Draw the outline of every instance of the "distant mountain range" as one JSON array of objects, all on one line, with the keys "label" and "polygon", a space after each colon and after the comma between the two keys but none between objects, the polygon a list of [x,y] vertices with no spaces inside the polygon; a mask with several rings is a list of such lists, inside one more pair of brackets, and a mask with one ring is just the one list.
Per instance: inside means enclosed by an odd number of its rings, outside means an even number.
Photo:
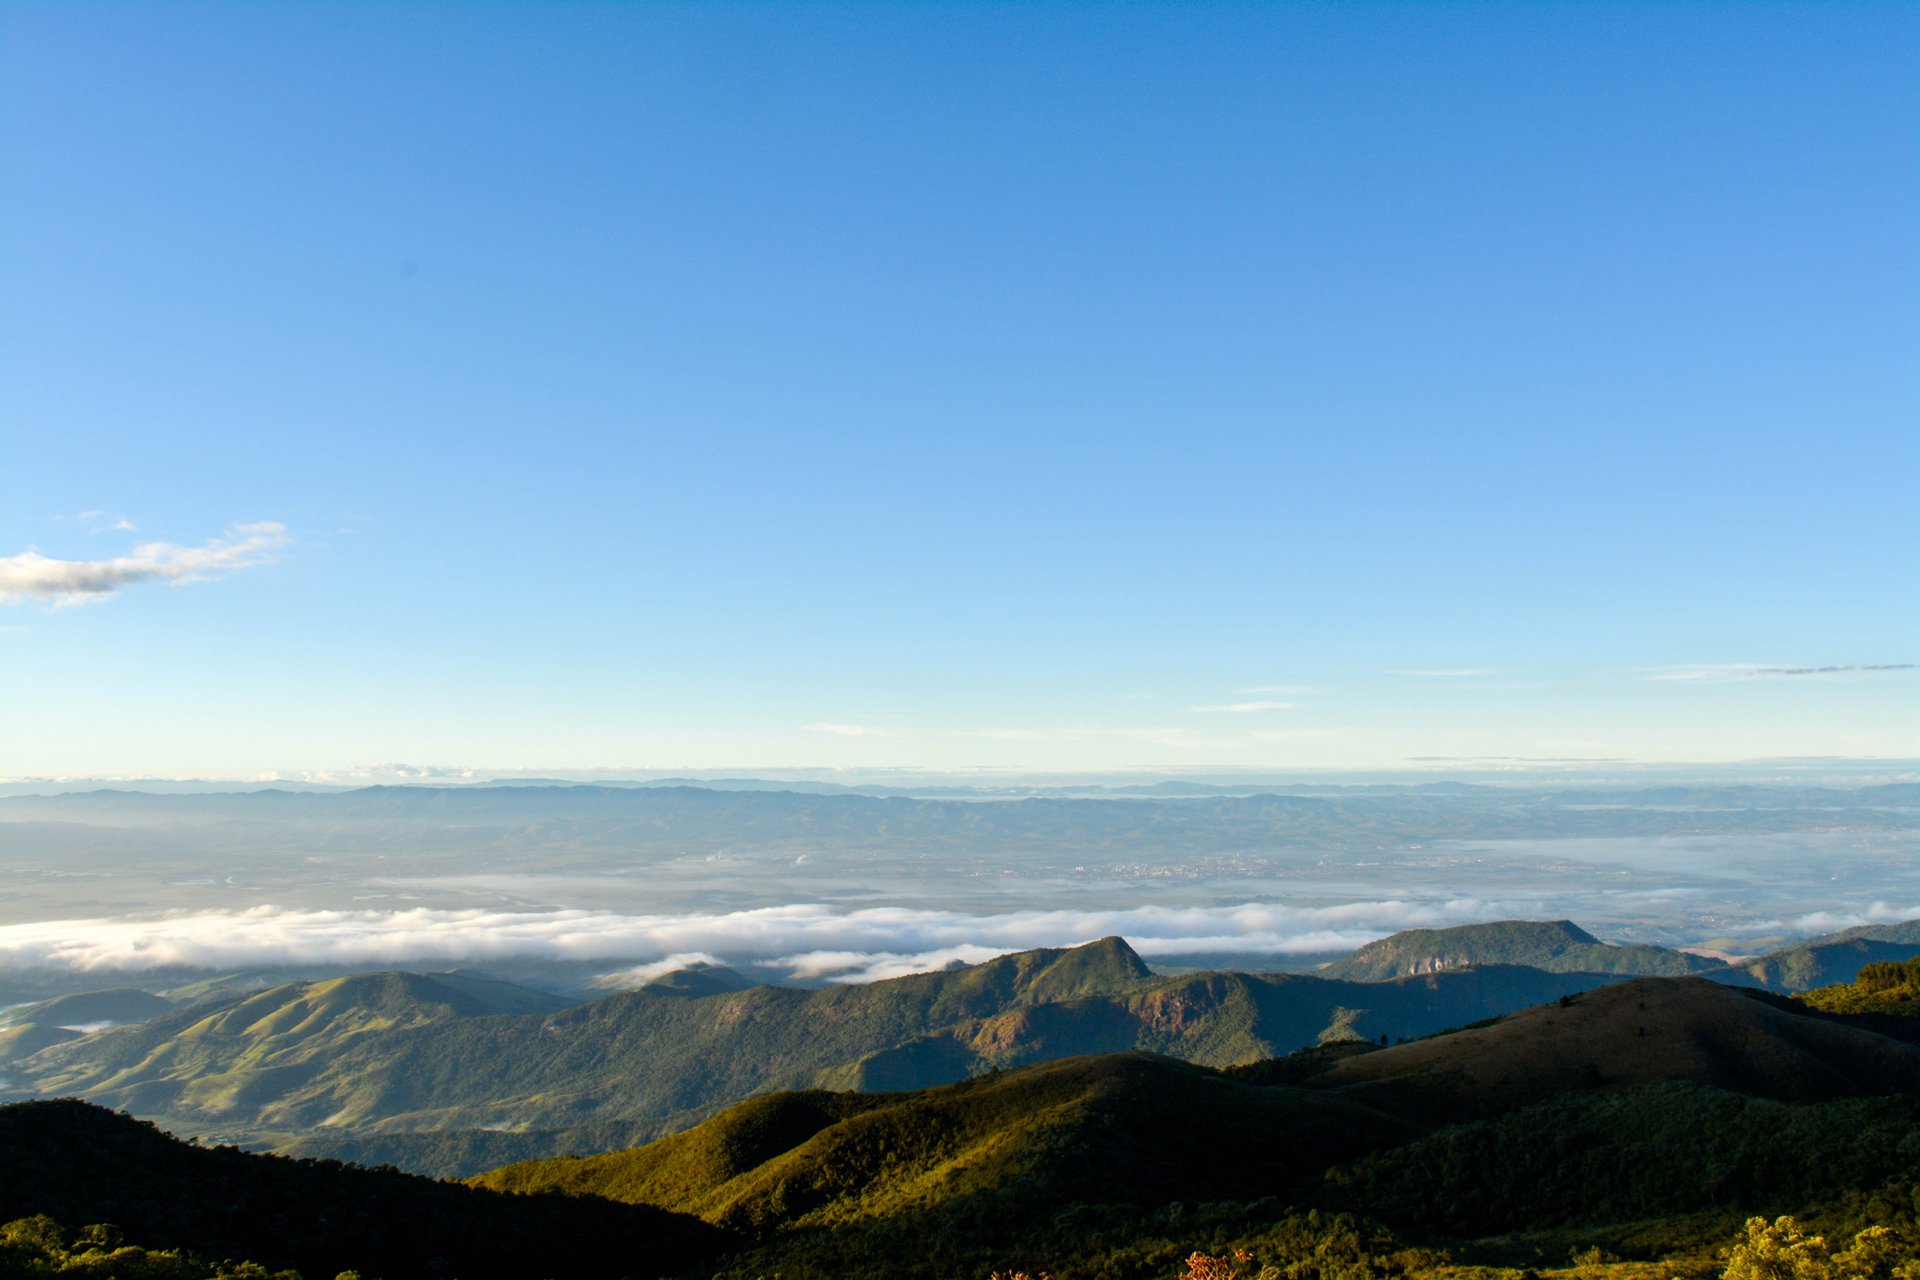
[{"label": "distant mountain range", "polygon": [[1851,789],[1665,788],[1649,792],[1566,792],[1456,787],[1318,794],[1270,793],[1186,796],[1035,796],[960,799],[834,791],[719,789],[704,785],[601,785],[377,786],[345,791],[285,791],[173,794],[118,790],[0,797],[0,831],[19,823],[209,826],[230,823],[369,825],[429,821],[448,829],[562,824],[572,841],[617,839],[626,848],[806,844],[967,847],[981,843],[1094,851],[1116,844],[1184,853],[1321,844],[1371,844],[1386,835],[1435,840],[1854,830],[1905,830],[1920,826],[1920,785],[1901,783]]}]

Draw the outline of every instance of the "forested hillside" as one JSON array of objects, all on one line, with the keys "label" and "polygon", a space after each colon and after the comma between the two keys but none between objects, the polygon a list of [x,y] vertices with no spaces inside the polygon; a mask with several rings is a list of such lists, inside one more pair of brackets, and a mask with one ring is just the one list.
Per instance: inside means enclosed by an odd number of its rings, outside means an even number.
[{"label": "forested hillside", "polygon": [[721,1233],[697,1220],[653,1209],[553,1196],[509,1198],[398,1172],[288,1159],[186,1145],[143,1123],[86,1104],[56,1100],[0,1106],[0,1222],[45,1214],[72,1240],[85,1225],[108,1224],[145,1249],[185,1250],[209,1260],[240,1259],[320,1278],[351,1270],[368,1277],[489,1277],[518,1280],[534,1275],[588,1278],[672,1274],[713,1255],[725,1244]]},{"label": "forested hillside", "polygon": [[1232,1248],[1295,1252],[1309,1235],[1346,1254],[1346,1275],[1434,1267],[1438,1248],[1506,1265],[1535,1265],[1541,1249],[1597,1248],[1641,1257],[1676,1256],[1693,1275],[1749,1214],[1831,1209],[1851,1194],[1908,1175],[1920,1159],[1920,1049],[1767,997],[1691,979],[1651,979],[1592,991],[1477,1028],[1395,1047],[1339,1046],[1224,1074],[1145,1055],[1075,1059],[912,1094],[784,1094],[738,1106],[686,1133],[626,1153],[508,1166],[475,1182],[513,1190],[559,1189],[692,1212],[755,1238],[750,1266],[793,1276],[979,1274],[998,1261],[1067,1276],[1163,1276],[1188,1247],[1234,1262]]},{"label": "forested hillside", "polygon": [[514,1158],[625,1146],[685,1127],[743,1098],[783,1088],[910,1089],[961,1080],[981,1072],[1083,1054],[1144,1049],[1219,1068],[1271,1057],[1330,1038],[1407,1039],[1592,987],[1612,977],[1493,965],[1375,984],[1294,974],[1198,974],[1159,978],[1117,937],[1071,950],[1018,953],[971,967],[856,986],[732,989],[666,984],[563,1008],[517,1012],[541,997],[514,987],[395,973],[290,986],[180,1011],[43,1050],[13,1069],[43,1095],[73,1094],[164,1121],[179,1130],[444,1173],[467,1173]]}]

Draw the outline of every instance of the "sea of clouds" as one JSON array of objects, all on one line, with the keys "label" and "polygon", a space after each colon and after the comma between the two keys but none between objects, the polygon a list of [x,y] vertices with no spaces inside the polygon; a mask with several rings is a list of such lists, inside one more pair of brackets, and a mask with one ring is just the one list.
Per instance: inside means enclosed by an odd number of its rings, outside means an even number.
[{"label": "sea of clouds", "polygon": [[[246,910],[182,912],[138,918],[71,919],[0,926],[0,967],[49,967],[79,971],[129,971],[176,967],[211,970],[286,965],[400,967],[532,958],[605,965],[612,979],[638,982],[690,964],[744,963],[783,972],[796,980],[859,982],[985,960],[1012,951],[1072,946],[1119,934],[1145,957],[1345,952],[1397,930],[1550,915],[1543,903],[1453,897],[1443,900],[1389,899],[1314,906],[1263,903],[1186,907],[1151,906],[1106,910],[1036,910],[984,913],[886,907],[847,909],[824,904],[795,904],[721,913],[631,914],[580,909],[531,912],[476,909],[294,910],[265,905]],[[1740,932],[1786,929],[1806,934],[1920,918],[1920,907],[1874,902],[1851,911],[1820,911],[1794,919],[1754,922]]]},{"label": "sea of clouds", "polygon": [[1204,907],[1144,907],[1110,910],[1029,910],[990,914],[884,907],[845,909],[822,904],[798,904],[722,913],[642,915],[586,910],[532,912],[471,909],[292,910],[265,905],[247,910],[184,912],[141,918],[72,919],[0,926],[0,967],[54,967],[72,970],[137,970],[173,966],[215,970],[291,964],[398,966],[526,958],[605,963],[638,980],[693,963],[747,963],[779,969],[800,980],[863,981],[984,960],[1011,951],[1078,945],[1110,935],[1124,936],[1143,956],[1268,953],[1280,955],[1348,950],[1402,928],[1442,926],[1528,914],[1539,905],[1462,898],[1439,901],[1384,900],[1306,907],[1259,903]]}]

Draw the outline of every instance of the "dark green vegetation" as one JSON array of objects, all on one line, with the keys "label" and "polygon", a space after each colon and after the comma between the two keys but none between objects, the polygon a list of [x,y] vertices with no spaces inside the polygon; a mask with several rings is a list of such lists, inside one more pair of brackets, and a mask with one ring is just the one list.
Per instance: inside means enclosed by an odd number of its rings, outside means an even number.
[{"label": "dark green vegetation", "polygon": [[124,1233],[111,1224],[90,1224],[71,1234],[43,1213],[0,1225],[0,1276],[12,1280],[38,1280],[42,1277],[100,1277],[112,1280],[299,1280],[299,1274],[291,1270],[276,1271],[250,1260],[210,1260],[183,1249],[153,1249],[125,1242]]},{"label": "dark green vegetation", "polygon": [[1433,930],[1407,930],[1370,944],[1321,970],[1325,976],[1356,981],[1382,981],[1478,965],[1520,965],[1549,971],[1655,976],[1681,975],[1721,967],[1717,962],[1665,948],[1642,945],[1607,945],[1568,920],[1550,922],[1506,921]]},{"label": "dark green vegetation", "polygon": [[1843,1014],[1867,1014],[1920,1019],[1920,958],[1867,965],[1862,968],[1851,983],[1810,991],[1799,997],[1805,1002],[1825,1011]]},{"label": "dark green vegetation", "polygon": [[0,1222],[44,1215],[73,1236],[83,1224],[110,1224],[148,1250],[185,1250],[204,1259],[242,1258],[271,1269],[294,1268],[309,1277],[331,1277],[350,1268],[368,1277],[605,1277],[674,1274],[712,1255],[725,1243],[721,1232],[689,1218],[649,1208],[554,1196],[508,1197],[401,1173],[188,1146],[143,1123],[79,1102],[53,1101],[0,1106]]},{"label": "dark green vegetation", "polygon": [[[629,1152],[510,1166],[476,1180],[487,1187],[594,1194],[697,1214],[754,1239],[729,1275],[983,1275],[993,1267],[1092,1277],[1170,1276],[1194,1249],[1232,1261],[1233,1248],[1284,1261],[1303,1277],[1436,1269],[1445,1249],[1457,1260],[1504,1266],[1553,1266],[1578,1249],[1673,1262],[1658,1274],[1698,1274],[1750,1214],[1842,1214],[1860,1195],[1920,1168],[1920,1049],[1759,993],[1689,979],[1650,979],[1608,986],[1478,1028],[1386,1049],[1335,1047],[1226,1074],[1139,1053],[1055,1062],[931,1090],[887,1095],[796,1093],[749,1101],[683,1134]],[[1912,1187],[1895,1187],[1889,1202],[1911,1217]]]},{"label": "dark green vegetation", "polygon": [[1155,976],[1117,937],[1070,950],[1026,952],[947,972],[821,989],[662,984],[571,1007],[519,1012],[537,994],[469,978],[389,974],[305,983],[184,1010],[45,1050],[14,1069],[42,1095],[71,1094],[161,1120],[174,1129],[440,1173],[467,1173],[517,1158],[628,1146],[685,1127],[740,1099],[780,1089],[913,1089],[960,1080],[982,1072],[1077,1055],[1144,1049],[1219,1068],[1276,1056],[1330,1037],[1415,1037],[1599,985],[1610,977],[1492,966],[1364,985],[1293,974]]}]

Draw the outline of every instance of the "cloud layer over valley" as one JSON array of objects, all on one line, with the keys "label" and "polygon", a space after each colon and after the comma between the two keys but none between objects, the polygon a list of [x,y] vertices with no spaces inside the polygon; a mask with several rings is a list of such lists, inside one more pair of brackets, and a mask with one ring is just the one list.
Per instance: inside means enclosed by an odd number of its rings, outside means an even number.
[{"label": "cloud layer over valley", "polygon": [[840,910],[821,904],[800,904],[724,913],[637,915],[585,910],[533,912],[429,909],[390,911],[289,910],[267,905],[237,912],[209,911],[133,919],[71,919],[0,926],[0,966],[122,971],[169,967],[219,970],[273,965],[408,966],[518,959],[606,962],[643,980],[666,969],[696,962],[751,962],[803,980],[866,981],[1032,948],[1073,946],[1118,933],[1145,956],[1321,953],[1346,950],[1402,928],[1443,926],[1534,913],[1540,904],[1452,898],[1444,901],[1385,900],[1310,907],[1257,903],[1210,907],[1145,907],[1104,911],[1036,910],[989,914],[899,908]]}]

